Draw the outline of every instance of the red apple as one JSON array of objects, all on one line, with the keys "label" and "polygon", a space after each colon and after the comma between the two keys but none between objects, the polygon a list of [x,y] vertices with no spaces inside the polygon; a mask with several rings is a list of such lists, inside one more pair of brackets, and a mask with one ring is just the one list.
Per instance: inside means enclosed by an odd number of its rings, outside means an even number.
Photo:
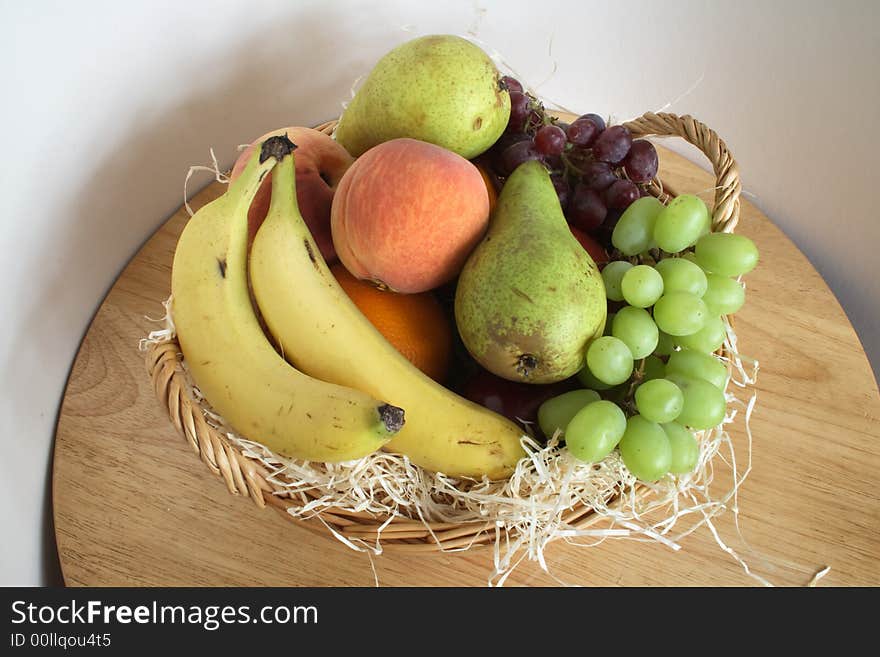
[{"label": "red apple", "polygon": [[[331,235],[330,216],[332,201],[337,185],[354,160],[344,148],[328,135],[308,127],[287,127],[270,132],[260,137],[240,154],[230,174],[232,181],[241,174],[254,147],[273,135],[286,134],[297,146],[295,153],[296,189],[298,207],[324,258],[330,265],[337,259]],[[267,213],[271,196],[271,174],[264,179],[249,210],[249,239],[252,240]]]},{"label": "red apple", "polygon": [[600,269],[609,262],[609,257],[606,251],[598,241],[583,231],[573,226],[569,226],[571,232],[589,254],[596,264]]}]

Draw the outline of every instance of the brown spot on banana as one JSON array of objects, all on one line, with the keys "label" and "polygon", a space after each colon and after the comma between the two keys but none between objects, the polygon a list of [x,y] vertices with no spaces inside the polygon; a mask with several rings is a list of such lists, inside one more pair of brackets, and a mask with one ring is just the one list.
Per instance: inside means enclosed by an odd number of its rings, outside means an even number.
[{"label": "brown spot on banana", "polygon": [[309,258],[316,270],[320,271],[315,253],[310,241],[307,237],[303,241],[303,242]]}]

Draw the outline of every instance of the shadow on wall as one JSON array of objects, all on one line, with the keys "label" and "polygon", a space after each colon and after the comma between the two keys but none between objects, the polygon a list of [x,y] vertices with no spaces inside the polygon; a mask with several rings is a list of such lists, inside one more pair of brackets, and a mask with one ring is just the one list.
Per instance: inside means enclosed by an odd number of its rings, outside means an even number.
[{"label": "shadow on wall", "polygon": [[[204,78],[193,80],[192,93],[176,107],[158,115],[141,114],[126,118],[131,128],[124,143],[119,143],[105,161],[80,160],[92,166],[92,175],[70,204],[69,220],[58,222],[58,230],[46,238],[43,252],[55,255],[38,266],[51,269],[45,277],[52,283],[34,293],[22,315],[27,334],[15,339],[16,349],[2,369],[9,390],[17,387],[13,374],[33,370],[36,364],[56,363],[72,357],[74,344],[55,344],[56,354],[46,352],[47,343],[58,343],[59,326],[69,337],[85,330],[91,315],[87,303],[98,302],[98,290],[124,266],[144,241],[163,221],[155,198],[144,201],[152,188],[161,190],[166,200],[169,188],[175,190],[175,204],[163,210],[166,218],[181,204],[176,199],[189,165],[207,159],[209,146],[216,146],[222,167],[231,166],[236,144],[255,138],[270,129],[288,125],[313,125],[338,115],[357,72],[338,54],[338,45],[352,36],[338,32],[346,26],[329,24],[324,16],[299,17],[295,25],[279,22],[203,62],[186,61],[187,70],[204,70]],[[44,584],[63,585],[56,548],[51,497],[52,451],[47,455],[42,556]],[[86,292],[95,291],[86,303],[69,285],[93,282]],[[58,412],[55,399],[46,399],[44,412],[56,416]],[[58,379],[47,374],[43,383],[53,389]],[[142,359],[136,345],[132,345],[132,358]],[[190,185],[189,196],[196,194],[198,184]],[[113,252],[101,253],[105,245]],[[157,315],[162,308],[156,299]],[[291,35],[307,35],[306,40]]]}]

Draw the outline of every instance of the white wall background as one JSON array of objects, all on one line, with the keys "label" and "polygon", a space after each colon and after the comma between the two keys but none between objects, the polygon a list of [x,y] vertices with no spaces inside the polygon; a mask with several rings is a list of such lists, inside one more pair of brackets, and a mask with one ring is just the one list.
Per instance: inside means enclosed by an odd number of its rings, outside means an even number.
[{"label": "white wall background", "polygon": [[693,114],[717,130],[734,151],[753,201],[801,247],[838,295],[877,370],[880,365],[880,282],[876,254],[880,240],[876,195],[880,113],[880,3],[868,0],[829,3],[819,0],[747,2],[535,0],[524,1],[450,0],[425,2],[328,0],[220,2],[205,0],[110,3],[0,0],[0,69],[2,73],[0,190],[3,206],[0,240],[0,355],[3,373],[0,388],[0,585],[57,582],[53,540],[47,525],[47,476],[58,406],[72,359],[93,312],[119,271],[143,242],[181,203],[183,178],[190,164],[207,162],[211,145],[224,167],[232,164],[236,146],[278,126],[314,124],[337,115],[353,81],[387,50],[406,39],[426,33],[471,33],[502,54],[516,71],[545,97],[581,112],[592,111],[626,119],[676,100],[668,110]]}]

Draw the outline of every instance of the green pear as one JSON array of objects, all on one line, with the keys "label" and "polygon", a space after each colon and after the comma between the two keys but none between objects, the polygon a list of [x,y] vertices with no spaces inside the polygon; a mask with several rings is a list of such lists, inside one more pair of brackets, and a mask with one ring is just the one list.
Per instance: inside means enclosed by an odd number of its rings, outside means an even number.
[{"label": "green pear", "polygon": [[381,142],[407,137],[435,144],[470,159],[487,150],[504,132],[510,113],[509,94],[493,61],[484,51],[466,39],[451,35],[431,35],[408,41],[389,52],[376,64],[341,116],[335,134],[337,140],[354,158]]},{"label": "green pear", "polygon": [[582,368],[586,346],[590,340],[603,334],[607,311],[605,288],[596,264],[570,231],[548,172],[540,162],[529,161],[520,165],[507,180],[501,192],[486,235],[468,258],[458,280],[455,299],[455,318],[463,343],[471,354],[483,367],[506,379],[534,383],[550,383],[572,376]]}]

